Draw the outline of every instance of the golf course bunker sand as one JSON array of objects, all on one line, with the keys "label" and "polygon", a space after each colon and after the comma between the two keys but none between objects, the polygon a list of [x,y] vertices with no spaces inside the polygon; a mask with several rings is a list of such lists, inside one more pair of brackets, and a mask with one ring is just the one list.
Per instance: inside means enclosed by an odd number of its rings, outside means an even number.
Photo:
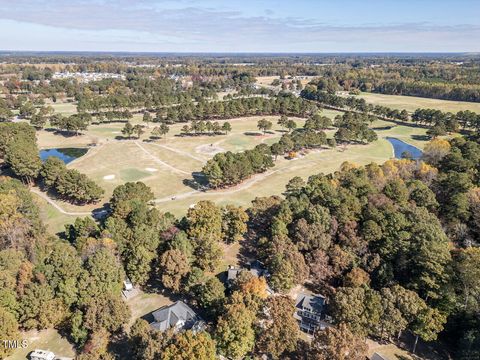
[{"label": "golf course bunker sand", "polygon": [[214,155],[218,153],[226,151],[223,148],[213,144],[207,145],[209,144],[205,144],[203,145],[197,146],[195,150],[198,153],[212,155]]},{"label": "golf course bunker sand", "polygon": [[111,180],[115,179],[115,175],[111,174],[112,175],[107,175],[102,178],[105,180]]},{"label": "golf course bunker sand", "polygon": [[155,168],[146,167],[148,168],[145,168],[146,171],[151,172],[156,172],[159,170]]}]

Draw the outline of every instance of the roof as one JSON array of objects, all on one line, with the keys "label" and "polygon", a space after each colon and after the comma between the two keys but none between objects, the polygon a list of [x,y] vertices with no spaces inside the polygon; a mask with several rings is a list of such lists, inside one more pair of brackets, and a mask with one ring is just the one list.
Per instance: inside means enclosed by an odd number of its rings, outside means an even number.
[{"label": "roof", "polygon": [[34,351],[30,353],[29,357],[31,358],[29,359],[36,359],[49,360],[53,360],[55,357],[54,353],[50,351],[38,349],[35,349]]},{"label": "roof", "polygon": [[229,267],[227,271],[227,280],[229,281],[233,281],[237,278],[239,274],[239,273],[244,269],[240,268]]},{"label": "roof", "polygon": [[322,313],[324,309],[326,304],[326,298],[320,295],[310,295],[301,293],[297,295],[296,304],[296,309],[308,311],[314,313]]},{"label": "roof", "polygon": [[192,328],[195,324],[201,320],[195,312],[187,305],[183,301],[178,301],[174,303],[174,304],[160,308],[152,313],[154,321],[149,324],[156,330],[164,331],[172,327],[179,327],[183,328],[188,329]]},{"label": "roof", "polygon": [[387,358],[382,355],[381,355],[378,353],[374,353],[372,356],[371,360],[388,360]]}]

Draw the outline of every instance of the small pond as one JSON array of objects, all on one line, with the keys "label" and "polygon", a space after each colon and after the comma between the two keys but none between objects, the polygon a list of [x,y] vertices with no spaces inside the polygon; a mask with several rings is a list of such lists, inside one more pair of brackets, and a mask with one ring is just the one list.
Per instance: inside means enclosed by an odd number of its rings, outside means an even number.
[{"label": "small pond", "polygon": [[76,159],[86,154],[88,150],[87,148],[53,148],[51,149],[46,149],[40,150],[39,154],[42,161],[45,161],[49,157],[56,157],[62,160],[66,164],[67,164]]},{"label": "small pond", "polygon": [[402,158],[402,154],[406,152],[410,154],[413,159],[420,159],[423,153],[420,149],[401,140],[397,139],[398,138],[387,137],[386,139],[391,143],[394,149],[394,154],[395,158],[400,159]]}]

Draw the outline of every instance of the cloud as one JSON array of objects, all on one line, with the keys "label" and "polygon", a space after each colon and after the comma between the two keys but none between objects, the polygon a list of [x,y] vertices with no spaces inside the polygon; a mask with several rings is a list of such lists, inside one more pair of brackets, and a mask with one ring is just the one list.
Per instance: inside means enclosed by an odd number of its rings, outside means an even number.
[{"label": "cloud", "polygon": [[454,51],[458,49],[473,51],[480,50],[474,39],[480,39],[480,25],[451,25],[445,26],[427,23],[361,24],[345,26],[327,24],[311,18],[289,17],[275,17],[273,11],[266,9],[261,16],[248,16],[237,10],[221,7],[198,6],[198,1],[192,0],[175,1],[171,0],[139,0],[135,1],[121,0],[79,0],[75,1],[47,0],[34,1],[16,0],[13,5],[11,0],[0,0],[0,19],[39,25],[49,29],[47,33],[52,33],[55,29],[75,36],[81,33],[85,41],[116,44],[131,47],[132,43],[156,45],[169,48],[161,51],[365,51],[422,51],[419,47],[424,45],[424,51]]}]

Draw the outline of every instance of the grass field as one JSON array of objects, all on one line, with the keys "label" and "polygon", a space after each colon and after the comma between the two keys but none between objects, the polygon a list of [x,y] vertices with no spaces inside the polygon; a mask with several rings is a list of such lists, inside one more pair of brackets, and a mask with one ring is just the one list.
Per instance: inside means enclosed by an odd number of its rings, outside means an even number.
[{"label": "grass field", "polygon": [[463,110],[468,110],[480,113],[480,103],[443,100],[409,96],[389,95],[371,93],[362,93],[356,97],[365,99],[369,103],[377,105],[387,106],[392,108],[401,110],[405,109],[410,112],[414,111],[418,108],[429,108],[438,109],[445,112],[457,112]]}]

